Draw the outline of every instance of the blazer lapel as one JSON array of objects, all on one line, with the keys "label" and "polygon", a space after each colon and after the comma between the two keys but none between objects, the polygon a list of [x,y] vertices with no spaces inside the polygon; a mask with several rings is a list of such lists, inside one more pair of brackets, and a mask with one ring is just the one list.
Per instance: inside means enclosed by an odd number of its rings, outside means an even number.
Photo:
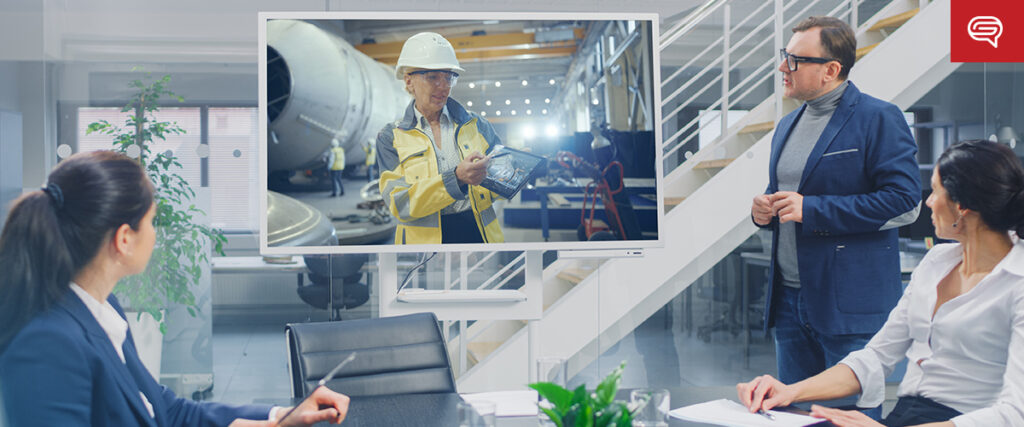
[{"label": "blazer lapel", "polygon": [[88,309],[75,293],[69,290],[59,304],[72,315],[85,330],[87,334],[87,339],[97,352],[102,355],[104,362],[116,381],[124,396],[140,421],[144,421],[149,426],[156,426],[144,405],[139,394],[141,390],[136,383],[125,365],[117,354],[109,338]]},{"label": "blazer lapel", "polygon": [[811,152],[805,165],[799,186],[797,192],[802,194],[803,187],[809,177],[825,152],[829,146],[852,116],[856,105],[860,97],[860,93],[851,81],[841,98],[840,102]]}]

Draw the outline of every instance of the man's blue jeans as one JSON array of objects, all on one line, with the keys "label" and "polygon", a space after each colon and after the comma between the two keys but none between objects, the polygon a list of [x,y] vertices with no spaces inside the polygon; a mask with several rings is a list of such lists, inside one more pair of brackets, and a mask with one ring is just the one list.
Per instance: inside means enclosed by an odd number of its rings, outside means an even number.
[{"label": "man's blue jeans", "polygon": [[[809,323],[806,308],[799,289],[783,286],[776,289],[779,294],[775,311],[775,325],[774,329],[779,380],[786,384],[792,384],[815,375],[836,364],[849,353],[863,348],[874,334],[827,335],[814,330]],[[819,403],[832,407],[845,407],[852,410],[857,396],[852,397]],[[881,406],[869,409],[858,408],[866,414],[877,420],[881,418]]]}]

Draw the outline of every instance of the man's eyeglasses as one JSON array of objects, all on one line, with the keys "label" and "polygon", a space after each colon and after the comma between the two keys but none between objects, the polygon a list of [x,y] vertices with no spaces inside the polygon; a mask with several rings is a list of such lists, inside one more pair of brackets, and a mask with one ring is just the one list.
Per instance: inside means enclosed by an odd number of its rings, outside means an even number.
[{"label": "man's eyeglasses", "polygon": [[833,61],[838,61],[838,59],[817,57],[808,57],[793,55],[788,52],[784,49],[780,49],[779,53],[781,61],[787,64],[787,68],[791,73],[797,71],[799,62],[805,62],[823,64]]},{"label": "man's eyeglasses", "polygon": [[437,86],[444,85],[451,86],[455,85],[459,76],[457,73],[443,70],[421,70],[408,73],[410,74],[423,76],[429,83]]}]

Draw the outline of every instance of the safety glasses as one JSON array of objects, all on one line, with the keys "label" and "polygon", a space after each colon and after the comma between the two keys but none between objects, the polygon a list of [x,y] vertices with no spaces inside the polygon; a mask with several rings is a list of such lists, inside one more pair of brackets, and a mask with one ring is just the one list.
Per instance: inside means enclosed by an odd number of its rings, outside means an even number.
[{"label": "safety glasses", "polygon": [[445,85],[451,87],[455,85],[459,76],[457,73],[443,70],[421,70],[410,72],[409,74],[422,76],[430,83],[436,86],[441,86]]}]

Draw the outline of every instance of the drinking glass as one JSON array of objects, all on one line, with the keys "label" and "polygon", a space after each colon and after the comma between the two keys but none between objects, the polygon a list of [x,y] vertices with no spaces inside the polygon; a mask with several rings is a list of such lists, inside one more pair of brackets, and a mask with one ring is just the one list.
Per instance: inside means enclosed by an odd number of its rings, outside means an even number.
[{"label": "drinking glass", "polygon": [[668,427],[668,414],[670,410],[670,392],[664,389],[645,388],[633,390],[630,395],[631,407],[637,408],[633,418],[632,427]]}]

